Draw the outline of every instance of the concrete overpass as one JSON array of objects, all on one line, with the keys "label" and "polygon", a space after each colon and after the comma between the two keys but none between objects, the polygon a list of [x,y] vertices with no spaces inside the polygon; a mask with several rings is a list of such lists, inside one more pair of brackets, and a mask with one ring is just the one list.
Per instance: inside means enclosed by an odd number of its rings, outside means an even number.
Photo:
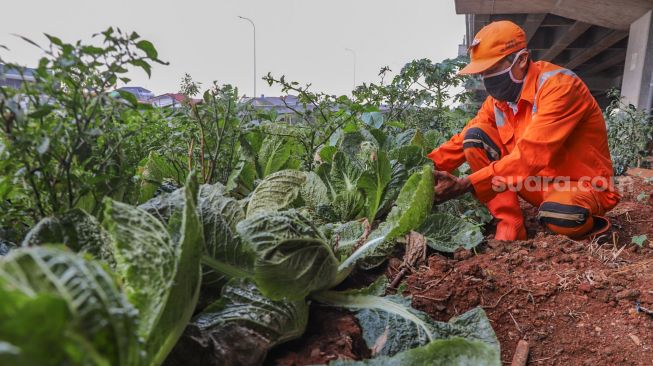
[{"label": "concrete overpass", "polygon": [[531,1],[509,0],[455,0],[456,13],[466,15],[467,31],[462,49],[466,49],[467,44],[484,25],[496,20],[510,20],[520,25],[526,32],[530,49],[535,60],[547,60],[572,70],[583,79],[603,107],[607,102],[605,91],[613,87],[620,88],[625,101],[640,108],[650,109],[653,105],[653,0],[545,0]]}]

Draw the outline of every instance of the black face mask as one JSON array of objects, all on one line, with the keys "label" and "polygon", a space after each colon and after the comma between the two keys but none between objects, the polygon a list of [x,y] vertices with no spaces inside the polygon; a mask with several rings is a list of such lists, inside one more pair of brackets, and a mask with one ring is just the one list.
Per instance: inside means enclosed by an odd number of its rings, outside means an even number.
[{"label": "black face mask", "polygon": [[494,98],[501,101],[512,102],[516,102],[520,94],[524,82],[515,82],[511,77],[511,72],[507,72],[495,76],[484,78],[483,81],[486,91]]},{"label": "black face mask", "polygon": [[492,97],[498,100],[508,102],[517,102],[519,96],[523,85],[523,80],[518,80],[513,77],[512,72],[512,68],[519,58],[522,52],[519,52],[511,64],[507,69],[494,73],[483,78],[483,82],[486,90]]}]

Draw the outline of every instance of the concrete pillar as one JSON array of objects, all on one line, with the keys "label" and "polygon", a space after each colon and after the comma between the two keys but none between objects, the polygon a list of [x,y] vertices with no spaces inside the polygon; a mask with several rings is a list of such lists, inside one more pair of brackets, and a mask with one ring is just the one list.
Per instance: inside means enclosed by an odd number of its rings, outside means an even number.
[{"label": "concrete pillar", "polygon": [[621,93],[626,103],[632,104],[639,108],[650,109],[653,102],[653,10],[650,10],[630,25],[629,36]]}]

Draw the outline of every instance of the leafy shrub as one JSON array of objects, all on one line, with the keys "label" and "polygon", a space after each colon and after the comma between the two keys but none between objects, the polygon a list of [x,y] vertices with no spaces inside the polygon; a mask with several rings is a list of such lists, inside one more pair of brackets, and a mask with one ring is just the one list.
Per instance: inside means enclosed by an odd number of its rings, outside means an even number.
[{"label": "leafy shrub", "polygon": [[[142,107],[132,94],[122,91],[114,92],[118,82],[129,82],[125,74],[133,67],[142,69],[149,75],[152,62],[162,63],[153,45],[135,33],[127,34],[118,29],[110,28],[94,37],[100,40],[101,46],[90,43],[66,43],[57,37],[46,35],[50,44],[42,48],[29,39],[25,40],[41,49],[45,55],[39,62],[33,74],[35,82],[24,82],[19,90],[0,86],[0,108],[2,119],[2,129],[0,133],[0,153],[12,158],[1,163],[0,200],[4,205],[27,208],[22,212],[3,217],[1,225],[13,226],[19,230],[17,222],[33,223],[46,216],[81,207],[92,213],[98,213],[104,196],[108,196],[122,200],[127,198],[134,186],[130,178],[134,176],[139,161],[146,156],[138,145],[139,139],[136,135],[150,132],[157,121],[163,120],[155,113],[139,113]],[[9,64],[11,68],[23,72],[21,66]]]},{"label": "leafy shrub", "polygon": [[619,91],[613,91],[609,94],[614,98],[604,113],[607,126],[608,142],[613,163],[614,175],[622,175],[630,167],[634,167],[639,165],[640,159],[650,154],[650,145],[653,140],[653,122],[646,111],[636,109],[634,106],[625,104],[620,100]]}]

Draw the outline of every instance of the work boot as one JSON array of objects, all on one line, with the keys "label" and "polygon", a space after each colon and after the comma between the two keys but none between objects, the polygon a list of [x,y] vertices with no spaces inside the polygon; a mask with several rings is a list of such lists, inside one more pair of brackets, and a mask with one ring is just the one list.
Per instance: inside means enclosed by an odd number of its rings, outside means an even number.
[{"label": "work boot", "polygon": [[524,222],[522,213],[518,198],[516,193],[511,191],[507,191],[498,194],[491,200],[485,204],[492,216],[498,220],[496,228],[495,239],[498,240],[510,241],[527,239],[527,234],[524,226]]}]

